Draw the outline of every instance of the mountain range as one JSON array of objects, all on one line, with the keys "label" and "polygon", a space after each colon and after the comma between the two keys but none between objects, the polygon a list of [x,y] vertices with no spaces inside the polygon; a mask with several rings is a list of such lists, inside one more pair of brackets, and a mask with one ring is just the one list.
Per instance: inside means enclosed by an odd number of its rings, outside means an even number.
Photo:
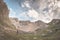
[{"label": "mountain range", "polygon": [[53,19],[52,22],[48,23],[48,24],[41,21],[32,22],[28,21],[22,21],[15,18],[9,18],[8,14],[9,16],[9,11],[7,5],[2,1],[4,0],[0,0],[0,40],[60,40],[60,19]]}]

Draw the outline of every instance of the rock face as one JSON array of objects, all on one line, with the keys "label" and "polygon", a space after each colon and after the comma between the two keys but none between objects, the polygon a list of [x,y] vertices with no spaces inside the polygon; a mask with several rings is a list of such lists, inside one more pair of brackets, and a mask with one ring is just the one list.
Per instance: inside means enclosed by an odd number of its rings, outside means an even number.
[{"label": "rock face", "polygon": [[39,29],[43,29],[49,26],[45,23],[41,21],[32,22],[28,21],[21,21],[16,18],[10,18],[10,19],[12,23],[13,24],[14,24],[17,29],[20,30],[27,32],[33,32],[39,28]]},{"label": "rock face", "polygon": [[0,0],[0,24],[6,27],[8,27],[10,25],[9,16],[9,11],[7,6],[6,3],[3,2],[3,0]]},{"label": "rock face", "polygon": [[5,27],[11,27],[12,24],[11,23],[9,19],[9,11],[7,6],[6,3],[5,4],[3,0],[0,0],[0,25],[1,23],[0,27],[2,25]]},{"label": "rock face", "polygon": [[[21,33],[25,33],[26,31],[27,33],[31,33],[32,32],[33,33],[33,31],[35,36],[40,35],[42,37],[43,40],[50,40],[51,39],[51,40],[57,40],[58,39],[59,40],[60,37],[60,20],[59,19],[54,19],[54,20],[52,20],[52,22],[48,23],[47,25],[46,23],[40,21],[36,21],[36,22],[30,22],[30,21],[21,21],[21,20],[19,21],[17,18],[13,18],[12,21],[14,21],[14,23],[12,22],[13,24],[15,23],[15,25],[21,31]],[[17,25],[17,23],[19,24]],[[22,32],[22,31],[24,31]],[[37,37],[37,38],[39,38]],[[45,37],[47,37],[45,38]],[[16,25],[17,25],[17,26]],[[48,38],[48,39],[47,39]],[[37,40],[38,40],[38,39]]]},{"label": "rock face", "polygon": [[[10,29],[10,27],[12,27],[10,21],[9,21],[9,17],[8,16],[9,16],[8,14],[9,14],[9,11],[6,4],[3,2],[3,0],[0,0],[0,40],[15,40],[12,36],[13,33],[12,32],[11,30],[7,30]],[[9,32],[11,32],[12,34],[10,35],[10,33]],[[18,40],[17,38],[16,40]],[[14,27],[14,26],[13,27]],[[11,28],[12,29],[12,28]],[[5,30],[6,29],[6,30]]]},{"label": "rock face", "polygon": [[8,18],[9,11],[6,4],[2,1],[4,0],[0,0],[0,21],[2,21]]}]

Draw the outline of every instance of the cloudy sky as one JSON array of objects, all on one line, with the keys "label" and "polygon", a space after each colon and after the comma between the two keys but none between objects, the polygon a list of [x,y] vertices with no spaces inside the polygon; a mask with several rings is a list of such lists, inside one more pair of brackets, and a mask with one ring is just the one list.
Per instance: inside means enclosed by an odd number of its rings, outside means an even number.
[{"label": "cloudy sky", "polygon": [[[52,16],[54,16],[54,12],[51,11],[57,8],[56,3],[54,6],[54,1],[51,0],[51,2],[51,3],[48,4],[49,1],[50,3],[50,1],[46,0],[41,0],[43,1],[39,0],[4,0],[4,3],[5,1],[10,11],[9,14],[10,12],[9,17],[15,17],[19,19],[20,20],[29,20],[33,22],[39,20],[40,20],[46,23],[50,22],[54,17]],[[58,4],[59,5],[60,1]],[[42,6],[42,4],[43,4],[43,5]],[[60,7],[60,6],[59,6],[59,7]]]}]

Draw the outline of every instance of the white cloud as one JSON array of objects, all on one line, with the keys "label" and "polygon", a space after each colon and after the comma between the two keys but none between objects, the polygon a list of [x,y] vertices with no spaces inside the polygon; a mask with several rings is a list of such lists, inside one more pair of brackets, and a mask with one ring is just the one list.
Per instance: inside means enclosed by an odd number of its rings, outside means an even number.
[{"label": "white cloud", "polygon": [[57,4],[58,7],[60,7],[60,1],[58,1]]},{"label": "white cloud", "polygon": [[31,8],[29,2],[30,1],[25,1],[23,4],[23,6],[25,6],[29,8]]},{"label": "white cloud", "polygon": [[18,15],[20,16],[18,17],[20,21],[21,20],[29,20],[29,17],[28,17],[26,12],[24,12]]},{"label": "white cloud", "polygon": [[10,8],[9,7],[10,12],[9,17],[16,17],[16,12],[15,12]]},{"label": "white cloud", "polygon": [[22,7],[25,7],[24,4],[21,4]]},{"label": "white cloud", "polygon": [[33,9],[31,10],[29,10],[27,14],[28,16],[33,18],[33,19],[29,21],[34,22],[36,22],[34,21],[40,20],[46,23],[48,23],[52,20],[52,16],[49,14],[38,13],[38,12]]},{"label": "white cloud", "polygon": [[[30,20],[31,22],[33,22],[38,20],[40,20],[46,23],[48,23],[51,22],[54,19],[54,16],[56,18],[60,17],[60,14],[57,14],[57,16],[54,15],[54,13],[52,12],[52,6],[54,6],[54,5],[52,5],[53,3],[50,3],[48,9],[46,9],[46,11],[43,11],[44,9],[47,8],[47,4],[45,5],[45,4],[42,5],[42,4],[39,4],[40,3],[39,0],[34,2],[34,3],[32,2],[32,0],[31,0],[31,2],[28,1],[27,0],[23,2],[21,5],[22,7],[25,7],[27,11],[28,10],[27,13],[23,12],[20,14],[19,11],[22,9],[17,10],[18,13],[19,13],[19,16],[18,17],[19,19],[21,19],[21,20]],[[11,14],[10,17],[16,17],[16,14],[15,11],[12,10],[11,8],[10,9],[11,11],[10,11]],[[56,6],[60,7],[60,2],[58,2]],[[30,8],[30,10],[28,10],[27,8]],[[34,18],[30,20],[30,16],[31,18]],[[57,9],[54,7],[55,10]],[[41,3],[44,2],[44,0]],[[26,7],[28,7],[26,8]],[[47,10],[49,10],[47,11]],[[33,3],[33,4],[32,3]],[[51,6],[51,7],[50,6]],[[23,9],[24,10],[24,9]],[[59,16],[58,16],[59,15]]]},{"label": "white cloud", "polygon": [[29,17],[32,17],[36,19],[39,15],[35,10],[29,10],[27,14]]}]

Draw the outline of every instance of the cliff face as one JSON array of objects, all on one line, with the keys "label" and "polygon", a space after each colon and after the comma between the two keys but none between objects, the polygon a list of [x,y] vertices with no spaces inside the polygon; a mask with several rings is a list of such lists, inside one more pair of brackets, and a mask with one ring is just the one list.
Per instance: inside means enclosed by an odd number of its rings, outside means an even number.
[{"label": "cliff face", "polygon": [[6,3],[3,2],[3,0],[0,0],[0,26],[3,25],[1,26],[7,27],[11,27],[12,25],[9,19],[9,11],[7,6]]},{"label": "cliff face", "polygon": [[[0,0],[0,40],[15,40],[12,36],[13,33],[12,32],[11,30],[7,30],[10,29],[10,27],[12,27],[10,21],[9,21],[9,17],[8,18],[9,11],[6,4],[4,3],[3,0]],[[10,31],[12,34],[10,34]],[[14,26],[13,26],[14,27]],[[11,29],[12,29],[12,28]],[[17,39],[16,39],[17,40]]]},{"label": "cliff face", "polygon": [[28,21],[23,21],[19,20],[16,18],[10,18],[11,21],[14,26],[15,24],[15,27],[19,30],[26,32],[35,32],[35,30],[39,29],[43,29],[47,27],[48,25],[45,23],[41,21],[32,22]]},{"label": "cliff face", "polygon": [[8,18],[9,14],[8,16],[9,12],[7,5],[2,1],[4,0],[0,0],[0,24],[4,26],[10,25],[8,24],[9,20],[9,16]]},{"label": "cliff face", "polygon": [[0,20],[2,21],[6,19],[8,19],[9,9],[8,11],[7,5],[2,1],[4,0],[0,0]]}]

